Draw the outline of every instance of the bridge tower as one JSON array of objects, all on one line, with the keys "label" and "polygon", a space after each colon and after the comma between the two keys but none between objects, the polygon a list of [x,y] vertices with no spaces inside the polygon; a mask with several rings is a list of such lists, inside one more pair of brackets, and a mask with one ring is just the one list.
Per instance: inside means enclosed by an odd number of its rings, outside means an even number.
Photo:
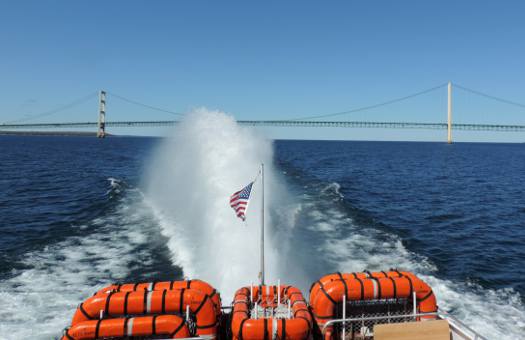
[{"label": "bridge tower", "polygon": [[98,126],[97,137],[100,138],[105,138],[106,134],[105,129],[105,116],[106,96],[106,92],[102,90],[101,90],[99,94],[99,111]]},{"label": "bridge tower", "polygon": [[448,81],[448,107],[447,124],[448,136],[447,140],[448,144],[452,144],[452,83]]}]

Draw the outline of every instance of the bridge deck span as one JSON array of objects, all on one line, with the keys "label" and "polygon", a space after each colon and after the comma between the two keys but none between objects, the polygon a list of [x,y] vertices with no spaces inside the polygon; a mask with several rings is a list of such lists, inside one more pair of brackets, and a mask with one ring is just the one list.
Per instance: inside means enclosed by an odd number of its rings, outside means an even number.
[{"label": "bridge deck span", "polygon": [[[245,126],[305,127],[354,128],[422,129],[447,129],[447,123],[429,123],[407,122],[380,122],[358,121],[317,121],[283,120],[238,120],[239,124]],[[44,123],[22,124],[0,124],[0,130],[25,129],[53,129],[76,128],[97,128],[97,122],[71,122],[67,123]],[[453,124],[453,130],[493,131],[511,131],[520,132],[525,131],[525,125],[508,125],[486,124],[459,124]],[[109,127],[154,127],[171,126],[175,125],[180,121],[174,120],[167,120],[165,121],[107,121],[104,126]]]}]

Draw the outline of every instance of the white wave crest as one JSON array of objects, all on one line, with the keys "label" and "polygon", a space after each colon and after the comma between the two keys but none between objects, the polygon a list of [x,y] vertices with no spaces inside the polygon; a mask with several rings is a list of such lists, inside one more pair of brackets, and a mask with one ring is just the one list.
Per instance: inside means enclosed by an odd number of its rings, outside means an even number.
[{"label": "white wave crest", "polygon": [[139,209],[135,204],[122,204],[116,213],[107,218],[96,219],[87,225],[71,226],[82,230],[97,227],[97,232],[84,235],[71,237],[42,249],[25,254],[23,264],[27,269],[13,272],[11,278],[0,282],[0,339],[49,339],[61,337],[61,329],[69,325],[77,305],[91,295],[98,289],[114,281],[118,281],[127,277],[130,271],[149,263],[152,255],[146,246],[149,227],[144,227],[143,219],[150,213],[143,208]]},{"label": "white wave crest", "polygon": [[276,223],[282,218],[272,218],[280,211],[274,206],[286,207],[286,192],[278,181],[272,163],[272,143],[257,136],[253,130],[239,127],[232,117],[220,112],[200,109],[189,114],[174,130],[173,137],[166,140],[152,161],[147,180],[149,201],[161,222],[163,234],[169,238],[168,245],[172,253],[173,262],[183,268],[185,276],[203,279],[216,286],[227,302],[232,297],[235,290],[252,282],[258,283],[259,261],[259,230],[261,214],[261,191],[260,180],[254,184],[245,224],[238,219],[229,205],[229,196],[255,179],[262,161],[265,165],[265,191],[267,206],[265,217],[268,230],[266,234],[266,281],[273,282],[280,278],[282,282],[295,282],[303,280],[292,259],[284,261],[288,234],[290,225]]}]

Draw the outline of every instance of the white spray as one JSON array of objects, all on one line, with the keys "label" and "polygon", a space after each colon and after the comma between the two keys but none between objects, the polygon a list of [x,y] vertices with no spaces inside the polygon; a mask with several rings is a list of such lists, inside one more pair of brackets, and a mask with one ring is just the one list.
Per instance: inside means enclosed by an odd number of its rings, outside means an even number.
[{"label": "white spray", "polygon": [[[185,276],[207,280],[219,290],[227,302],[232,297],[235,290],[257,280],[259,269],[260,181],[254,185],[246,223],[237,218],[229,205],[229,196],[255,179],[262,161],[265,165],[265,190],[267,209],[265,216],[267,222],[266,245],[266,282],[274,282],[279,278],[284,282],[303,284],[306,280],[293,271],[301,266],[294,265],[285,253],[287,246],[286,229],[291,226],[280,226],[272,221],[272,215],[278,215],[286,210],[286,192],[278,182],[272,164],[272,143],[260,137],[253,130],[239,127],[233,118],[221,112],[200,109],[191,113],[175,128],[174,135],[163,143],[152,161],[148,178],[148,197],[160,220],[163,233],[169,239],[168,246],[172,253],[173,262],[183,268]],[[275,214],[271,211],[279,207]]]}]

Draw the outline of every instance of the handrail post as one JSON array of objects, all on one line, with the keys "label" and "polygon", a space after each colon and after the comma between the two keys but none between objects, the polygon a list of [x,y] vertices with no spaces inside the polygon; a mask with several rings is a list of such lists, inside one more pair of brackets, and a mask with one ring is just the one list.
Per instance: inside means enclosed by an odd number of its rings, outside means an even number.
[{"label": "handrail post", "polygon": [[[347,294],[343,295],[343,299],[342,314],[343,320],[347,319],[346,318],[346,295]],[[343,321],[342,330],[342,340],[345,340],[346,332],[346,321]]]},{"label": "handrail post", "polygon": [[417,311],[417,307],[416,303],[417,303],[416,297],[416,293],[414,291],[413,294],[413,306],[414,322],[416,319]]}]

